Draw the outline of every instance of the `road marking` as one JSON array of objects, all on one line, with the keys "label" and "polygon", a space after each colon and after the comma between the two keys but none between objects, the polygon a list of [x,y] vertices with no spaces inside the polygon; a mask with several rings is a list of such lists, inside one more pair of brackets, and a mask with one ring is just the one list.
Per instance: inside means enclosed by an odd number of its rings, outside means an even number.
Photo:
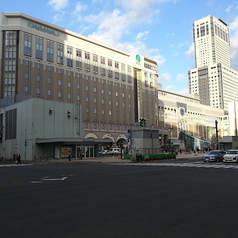
[{"label": "road marking", "polygon": [[46,177],[40,180],[45,181],[62,181],[66,179],[67,179],[67,177],[57,178],[50,178]]},{"label": "road marking", "polygon": [[0,167],[18,167],[27,166],[31,166],[34,164],[0,164]]},{"label": "road marking", "polygon": [[198,164],[192,163],[127,163],[122,165],[139,166],[152,166],[157,167],[155,166],[174,167],[182,167],[199,168],[209,168],[226,169],[238,169],[238,166],[234,165],[216,164],[206,164],[202,163]]}]

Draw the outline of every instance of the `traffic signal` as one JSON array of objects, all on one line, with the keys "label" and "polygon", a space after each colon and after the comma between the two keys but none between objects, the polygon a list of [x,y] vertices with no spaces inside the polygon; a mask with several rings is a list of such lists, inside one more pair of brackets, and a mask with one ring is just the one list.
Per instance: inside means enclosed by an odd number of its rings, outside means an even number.
[{"label": "traffic signal", "polygon": [[25,140],[25,146],[28,146],[29,144],[28,140]]},{"label": "traffic signal", "polygon": [[146,120],[143,118],[141,118],[140,121],[140,126],[145,127],[146,125]]}]

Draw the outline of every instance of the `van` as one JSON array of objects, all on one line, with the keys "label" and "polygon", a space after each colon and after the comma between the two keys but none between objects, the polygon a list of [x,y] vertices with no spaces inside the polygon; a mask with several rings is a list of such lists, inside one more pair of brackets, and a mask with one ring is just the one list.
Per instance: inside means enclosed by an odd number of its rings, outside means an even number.
[{"label": "van", "polygon": [[120,154],[121,152],[121,148],[112,148],[109,150],[109,154]]}]

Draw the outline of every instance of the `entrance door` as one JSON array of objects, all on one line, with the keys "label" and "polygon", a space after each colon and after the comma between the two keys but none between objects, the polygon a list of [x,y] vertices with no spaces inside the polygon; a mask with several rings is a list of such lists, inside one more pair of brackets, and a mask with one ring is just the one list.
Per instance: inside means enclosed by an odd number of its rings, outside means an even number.
[{"label": "entrance door", "polygon": [[80,152],[81,149],[83,156],[83,158],[87,158],[94,157],[94,147],[92,146],[77,146],[76,149],[76,157],[79,158]]}]

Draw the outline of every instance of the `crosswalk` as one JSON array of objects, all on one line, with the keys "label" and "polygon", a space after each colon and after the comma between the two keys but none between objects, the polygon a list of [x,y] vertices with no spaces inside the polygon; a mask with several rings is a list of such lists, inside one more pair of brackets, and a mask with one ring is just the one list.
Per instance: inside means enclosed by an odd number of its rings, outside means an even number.
[{"label": "crosswalk", "polygon": [[238,169],[238,165],[236,164],[230,164],[218,163],[220,164],[212,163],[207,163],[193,162],[175,163],[165,163],[162,162],[158,163],[127,163],[123,165],[132,166],[152,166],[157,167],[155,166],[162,167],[182,167],[199,168],[207,168],[224,169]]}]

